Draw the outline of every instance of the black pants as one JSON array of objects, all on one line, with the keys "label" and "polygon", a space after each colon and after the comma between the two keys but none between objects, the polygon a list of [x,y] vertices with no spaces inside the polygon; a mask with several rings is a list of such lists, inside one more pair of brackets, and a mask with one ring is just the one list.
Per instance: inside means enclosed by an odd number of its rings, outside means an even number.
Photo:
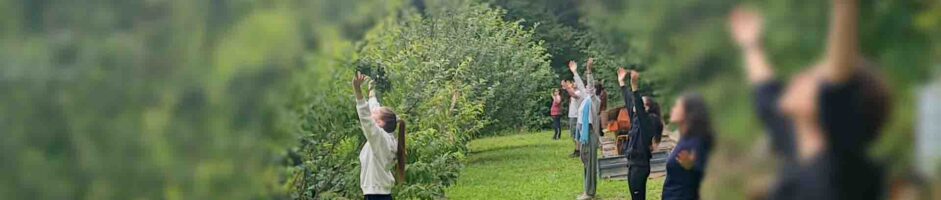
[{"label": "black pants", "polygon": [[560,139],[561,137],[561,127],[560,116],[553,116],[553,128],[555,132],[554,133],[553,139]]},{"label": "black pants", "polygon": [[646,185],[650,171],[650,166],[629,166],[628,177],[629,190],[632,198],[630,199],[638,199],[642,200],[645,199],[646,193]]},{"label": "black pants", "polygon": [[384,195],[378,195],[370,194],[368,195],[364,195],[364,199],[367,200],[393,200],[392,196],[388,194]]}]

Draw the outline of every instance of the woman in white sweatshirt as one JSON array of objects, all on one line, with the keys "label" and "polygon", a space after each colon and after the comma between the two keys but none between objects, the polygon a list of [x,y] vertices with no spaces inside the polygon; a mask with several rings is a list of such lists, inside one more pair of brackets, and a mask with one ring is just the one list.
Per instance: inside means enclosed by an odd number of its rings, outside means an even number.
[{"label": "woman in white sweatshirt", "polygon": [[361,163],[360,180],[361,188],[364,194],[364,199],[369,200],[392,200],[391,191],[395,181],[392,170],[397,153],[397,141],[393,134],[395,130],[397,122],[396,114],[390,109],[386,107],[381,107],[373,95],[370,95],[368,102],[364,98],[361,89],[361,85],[368,78],[364,75],[358,72],[356,77],[352,80],[357,104],[357,111],[362,130],[367,140],[360,153],[359,159]]}]

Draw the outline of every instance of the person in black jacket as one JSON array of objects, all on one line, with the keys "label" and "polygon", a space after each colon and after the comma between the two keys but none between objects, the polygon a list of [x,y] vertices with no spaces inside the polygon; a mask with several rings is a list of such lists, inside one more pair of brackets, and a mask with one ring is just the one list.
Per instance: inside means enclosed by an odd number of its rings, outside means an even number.
[{"label": "person in black jacket", "polygon": [[[632,121],[631,129],[628,134],[629,140],[625,153],[628,161],[628,183],[632,199],[646,199],[646,185],[647,179],[650,173],[650,160],[652,157],[652,146],[654,138],[662,134],[657,130],[654,120],[650,117],[641,97],[637,92],[639,85],[640,76],[638,72],[632,70],[629,75],[631,76],[631,88],[626,87],[624,80],[628,74],[627,70],[620,68],[618,71],[618,80],[627,109]],[[659,118],[655,123],[660,123]]]},{"label": "person in black jacket", "polygon": [[652,151],[656,151],[661,141],[664,128],[664,124],[661,118],[662,114],[659,103],[656,102],[652,97],[648,96],[643,96],[642,99],[648,114],[649,114],[650,119],[653,124],[654,128],[654,136],[651,148]]}]

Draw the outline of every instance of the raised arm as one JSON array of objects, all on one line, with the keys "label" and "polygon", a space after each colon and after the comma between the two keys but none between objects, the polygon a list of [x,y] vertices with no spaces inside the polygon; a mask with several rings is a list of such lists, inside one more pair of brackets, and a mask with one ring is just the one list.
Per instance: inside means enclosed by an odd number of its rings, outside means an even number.
[{"label": "raised arm", "polygon": [[363,82],[365,82],[366,78],[366,76],[358,72],[357,73],[352,81],[352,83],[354,91],[354,95],[357,101],[358,100],[363,100],[364,98],[363,96],[361,87]]},{"label": "raised arm", "polygon": [[761,43],[761,37],[763,29],[763,18],[757,12],[741,6],[733,10],[729,19],[730,31],[735,41],[738,45],[742,52],[745,65],[744,66],[749,82],[753,85],[758,85],[770,81],[774,79],[774,71],[771,65],[766,58],[766,54]]},{"label": "raised arm", "polygon": [[642,123],[646,124],[646,121],[649,121],[649,116],[646,111],[643,101],[640,95],[637,91],[639,90],[639,85],[640,75],[637,71],[631,70],[631,83],[633,103],[632,105],[634,109],[634,113],[638,115],[637,119]]},{"label": "raised arm", "polygon": [[367,102],[370,110],[380,108],[381,106],[375,93],[374,81],[372,81],[367,75],[366,80],[368,88],[368,98]]},{"label": "raised arm", "polygon": [[[386,132],[379,127],[371,117],[372,109],[377,107],[371,107],[369,103],[363,97],[361,85],[367,80],[366,76],[358,72],[352,82],[354,89],[354,94],[356,97],[356,104],[358,118],[364,135],[376,154],[384,154],[375,158],[380,159],[391,158],[392,150],[392,143],[385,137],[389,137]],[[390,162],[387,160],[383,160],[383,162]],[[370,98],[371,102],[375,98]]]},{"label": "raised arm", "polygon": [[572,72],[575,85],[575,89],[580,92],[584,92],[586,89],[585,83],[583,82],[581,78],[578,74],[577,71],[577,63],[573,61],[570,61],[568,65],[571,72]]},{"label": "raised arm", "polygon": [[562,81],[561,86],[562,84],[562,89],[563,89],[572,97],[577,98],[575,99],[581,98],[578,96],[578,92],[572,87],[574,87],[571,82]]},{"label": "raised arm", "polygon": [[827,79],[834,82],[844,82],[853,74],[856,69],[856,63],[859,59],[858,20],[858,0],[832,0],[832,10],[830,26],[830,31],[828,35],[827,49],[823,66]]},{"label": "raised arm", "polygon": [[622,92],[623,101],[627,111],[628,111],[629,117],[633,118],[634,114],[635,114],[633,109],[631,107],[633,100],[634,93],[631,89],[627,87],[624,80],[629,74],[629,72],[623,68],[619,68],[618,71],[618,82]]},{"label": "raised arm", "polygon": [[586,91],[590,91],[594,92],[593,91],[598,88],[594,88],[595,84],[595,80],[593,77],[592,69],[593,63],[593,58],[589,58],[586,65],[586,70],[585,74],[587,82],[587,86],[585,86],[589,89]]}]

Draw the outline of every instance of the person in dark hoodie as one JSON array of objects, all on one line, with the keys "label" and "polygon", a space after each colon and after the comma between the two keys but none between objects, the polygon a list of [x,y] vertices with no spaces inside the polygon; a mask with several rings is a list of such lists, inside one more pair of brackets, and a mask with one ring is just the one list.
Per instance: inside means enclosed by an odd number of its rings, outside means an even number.
[{"label": "person in dark hoodie", "polygon": [[776,154],[786,162],[779,167],[778,181],[772,187],[768,199],[883,199],[885,194],[883,182],[884,172],[881,165],[871,160],[866,154],[873,141],[878,137],[890,111],[891,103],[885,84],[873,70],[872,65],[863,58],[859,50],[857,30],[858,0],[832,0],[833,10],[827,47],[822,62],[793,77],[787,86],[776,80],[773,69],[769,63],[760,42],[762,27],[762,17],[755,12],[741,7],[735,10],[730,17],[731,33],[744,54],[747,75],[755,90],[757,110],[771,137]]},{"label": "person in dark hoodie", "polygon": [[[629,140],[624,154],[627,156],[628,164],[628,179],[629,189],[632,199],[646,199],[646,185],[647,179],[650,173],[650,160],[652,157],[652,150],[654,138],[659,136],[662,132],[657,132],[657,127],[654,123],[660,123],[659,119],[653,120],[648,112],[648,108],[644,104],[641,95],[637,92],[639,88],[639,73],[633,70],[629,72],[621,67],[618,71],[618,81],[622,92],[623,98],[632,122],[631,128],[628,134]],[[631,84],[629,89],[624,80],[629,74],[631,77]],[[662,131],[662,125],[660,130]]]}]

